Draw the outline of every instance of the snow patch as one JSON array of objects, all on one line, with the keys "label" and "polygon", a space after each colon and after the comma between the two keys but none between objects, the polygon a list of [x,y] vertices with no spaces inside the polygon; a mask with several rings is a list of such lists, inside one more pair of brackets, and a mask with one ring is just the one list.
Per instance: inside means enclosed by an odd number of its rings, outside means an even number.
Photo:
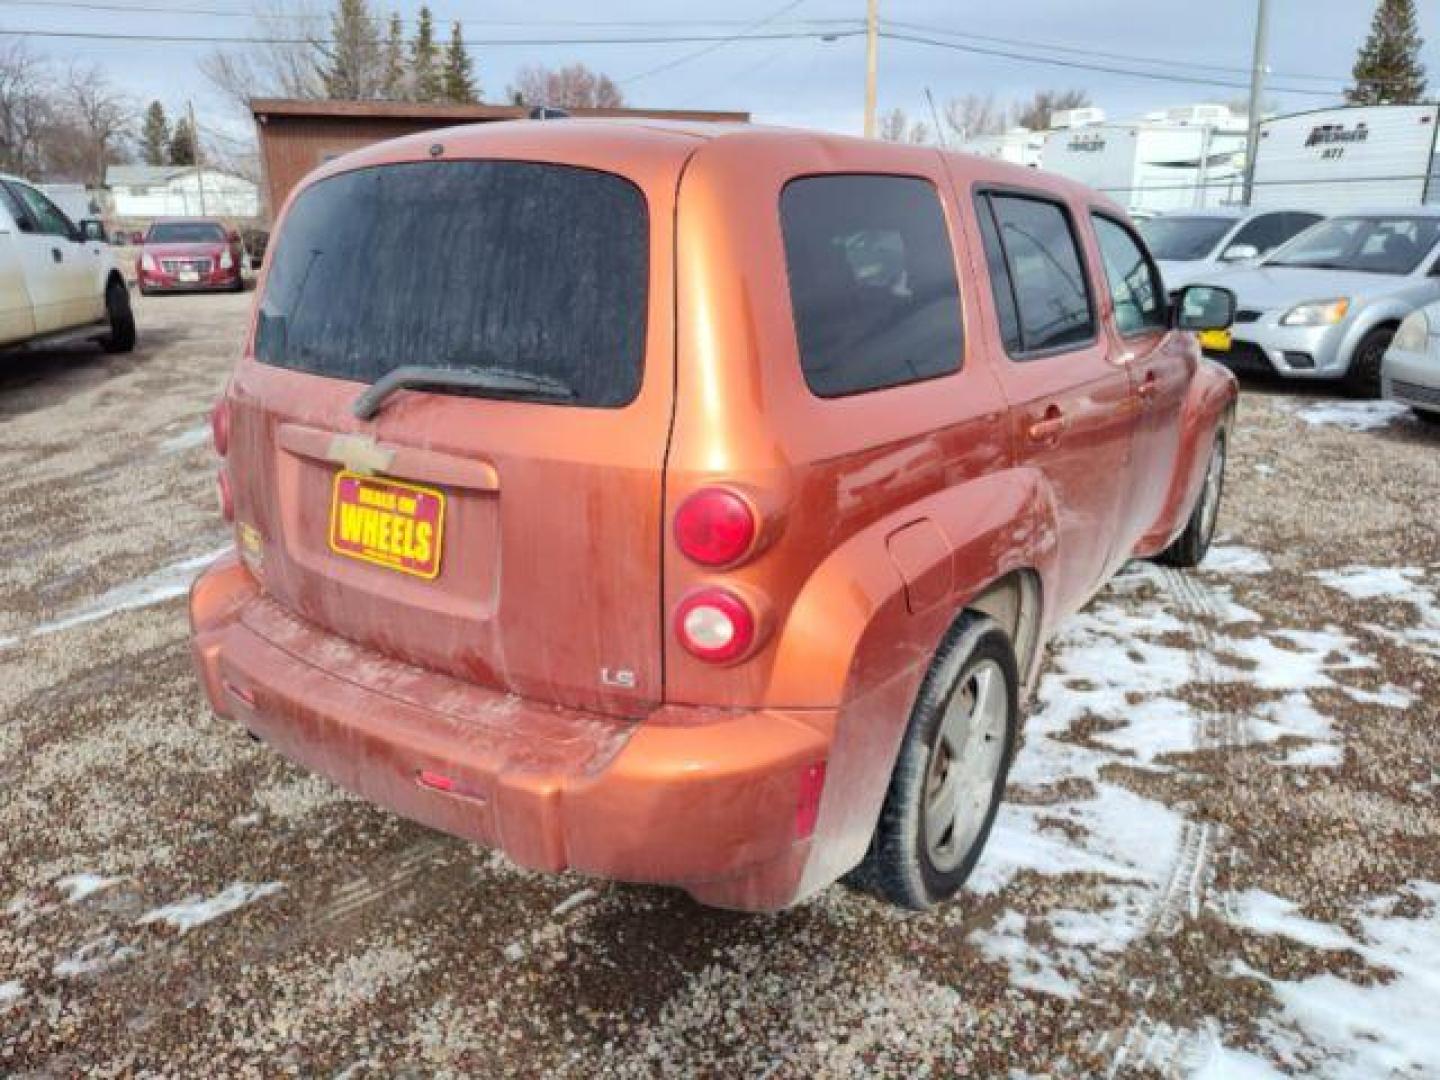
[{"label": "snow patch", "polygon": [[210,436],[210,428],[208,424],[202,424],[184,430],[169,437],[160,443],[159,448],[160,452],[164,454],[177,453],[206,444]]},{"label": "snow patch", "polygon": [[1373,401],[1332,401],[1319,401],[1296,410],[1296,416],[1310,426],[1333,426],[1356,432],[1375,430],[1385,427],[1409,413],[1409,408],[1396,402],[1379,400]]},{"label": "snow patch", "polygon": [[0,1011],[6,1011],[25,996],[25,986],[18,980],[10,980],[5,982],[0,982]]},{"label": "snow patch", "polygon": [[1367,630],[1396,643],[1440,658],[1440,597],[1427,586],[1427,575],[1423,569],[1415,567],[1380,567],[1353,565],[1336,570],[1316,572],[1312,575],[1325,585],[1357,601],[1381,600],[1408,604],[1415,612],[1415,622],[1407,627],[1388,622],[1381,624],[1366,624]]},{"label": "snow patch", "polygon": [[182,901],[157,908],[140,916],[136,925],[145,925],[161,922],[184,934],[196,927],[227,915],[249,904],[279,892],[285,887],[282,883],[253,884],[241,882],[231,885],[213,897],[191,896]]},{"label": "snow patch", "polygon": [[57,962],[52,969],[54,976],[61,978],[77,978],[96,974],[125,962],[140,954],[140,950],[132,946],[120,946],[116,934],[108,933],[83,945],[70,957]]},{"label": "snow patch", "polygon": [[1273,567],[1267,555],[1261,551],[1237,544],[1223,544],[1211,546],[1200,568],[1203,572],[1219,574],[1263,574],[1271,571]]},{"label": "snow patch", "polygon": [[66,893],[66,902],[72,904],[80,902],[92,895],[109,888],[121,882],[123,877],[106,877],[89,873],[80,873],[61,878],[55,883],[57,888]]},{"label": "snow patch", "polygon": [[230,544],[213,551],[176,562],[153,573],[109,590],[88,604],[75,609],[55,620],[37,625],[18,635],[0,638],[0,650],[24,640],[51,634],[103,619],[115,614],[158,604],[185,594],[197,572],[231,549]]}]

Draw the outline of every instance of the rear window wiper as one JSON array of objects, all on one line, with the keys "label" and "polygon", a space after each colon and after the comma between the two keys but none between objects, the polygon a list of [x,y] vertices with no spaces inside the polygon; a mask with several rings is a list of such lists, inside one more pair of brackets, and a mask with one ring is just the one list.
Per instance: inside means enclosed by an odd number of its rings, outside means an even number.
[{"label": "rear window wiper", "polygon": [[408,365],[393,369],[362,392],[352,404],[352,413],[359,419],[370,419],[377,413],[387,398],[399,389],[442,389],[533,396],[557,400],[572,399],[575,395],[573,389],[558,379],[545,375],[499,368],[479,369],[457,369],[417,365]]}]

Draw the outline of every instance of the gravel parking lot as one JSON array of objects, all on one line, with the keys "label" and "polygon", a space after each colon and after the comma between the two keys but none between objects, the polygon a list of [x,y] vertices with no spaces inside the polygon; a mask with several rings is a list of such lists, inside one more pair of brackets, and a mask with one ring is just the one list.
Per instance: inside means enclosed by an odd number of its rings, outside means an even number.
[{"label": "gravel parking lot", "polygon": [[671,891],[527,874],[498,857],[399,820],[293,768],[208,712],[189,669],[182,592],[198,568],[228,542],[215,512],[206,411],[226,380],[252,297],[138,297],[141,348],[122,358],[83,349],[0,358],[0,468],[10,479],[0,517],[0,1075],[406,1075],[1109,1076],[1440,1076],[1440,768],[1435,751],[1440,694],[1440,432],[1387,405],[1249,384],[1241,401],[1219,547],[1198,575],[1133,565],[1054,644],[994,838],[962,903],[926,916],[904,915],[840,886],[785,914],[755,918],[705,909]]}]

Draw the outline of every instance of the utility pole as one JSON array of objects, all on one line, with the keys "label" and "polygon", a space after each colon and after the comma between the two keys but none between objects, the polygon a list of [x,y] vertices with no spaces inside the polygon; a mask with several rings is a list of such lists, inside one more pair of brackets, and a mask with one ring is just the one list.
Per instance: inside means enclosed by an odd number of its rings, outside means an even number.
[{"label": "utility pole", "polygon": [[200,132],[196,122],[192,101],[187,101],[187,109],[191,134],[193,142],[193,150],[200,207],[200,216],[207,216]]},{"label": "utility pole", "polygon": [[866,53],[866,72],[863,134],[868,139],[876,136],[876,92],[878,37],[878,0],[867,0]]},{"label": "utility pole", "polygon": [[1243,198],[1244,203],[1248,208],[1252,201],[1256,160],[1258,155],[1268,36],[1268,0],[1257,0],[1257,16],[1249,97],[1248,127]]}]

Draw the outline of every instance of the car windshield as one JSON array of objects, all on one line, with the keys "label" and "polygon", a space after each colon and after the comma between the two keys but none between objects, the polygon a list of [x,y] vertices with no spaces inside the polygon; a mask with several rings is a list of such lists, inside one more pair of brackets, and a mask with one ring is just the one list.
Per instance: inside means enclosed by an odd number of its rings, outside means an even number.
[{"label": "car windshield", "polygon": [[508,161],[405,162],[356,170],[313,183],[297,197],[278,236],[256,327],[255,356],[264,363],[323,376],[374,384],[401,368],[424,367],[426,387],[445,393],[530,398],[581,406],[621,407],[639,392],[646,330],[649,263],[648,215],[644,195],[633,183],[617,175],[578,167]]},{"label": "car windshield", "polygon": [[1400,275],[1412,273],[1440,239],[1440,217],[1388,216],[1335,218],[1311,228],[1265,262],[1267,266],[1318,268]]},{"label": "car windshield", "polygon": [[146,243],[221,243],[225,241],[225,231],[219,224],[205,222],[161,222],[152,226],[146,238]]},{"label": "car windshield", "polygon": [[1170,261],[1194,261],[1207,257],[1225,235],[1236,225],[1236,219],[1226,217],[1200,216],[1170,217],[1153,218],[1137,222],[1136,227],[1156,259]]}]

